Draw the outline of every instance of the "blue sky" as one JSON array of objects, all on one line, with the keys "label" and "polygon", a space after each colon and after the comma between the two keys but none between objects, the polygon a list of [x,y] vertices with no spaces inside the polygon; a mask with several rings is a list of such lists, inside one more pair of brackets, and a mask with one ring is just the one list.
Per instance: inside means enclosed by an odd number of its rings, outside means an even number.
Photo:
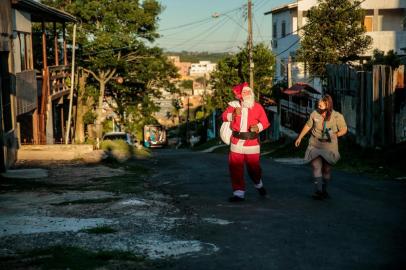
[{"label": "blue sky", "polygon": [[[247,38],[247,20],[245,19],[246,9],[243,5],[247,3],[247,0],[160,0],[161,4],[165,7],[164,11],[160,14],[159,29],[159,33],[163,36],[156,41],[155,45],[163,48],[168,51],[198,51],[221,52],[230,52],[237,51],[239,47],[244,46]],[[271,38],[271,15],[264,16],[264,13],[275,7],[288,3],[295,2],[292,0],[252,0],[253,6],[253,31],[254,43],[263,42],[269,45]],[[216,19],[211,16],[216,13],[220,15]]]}]

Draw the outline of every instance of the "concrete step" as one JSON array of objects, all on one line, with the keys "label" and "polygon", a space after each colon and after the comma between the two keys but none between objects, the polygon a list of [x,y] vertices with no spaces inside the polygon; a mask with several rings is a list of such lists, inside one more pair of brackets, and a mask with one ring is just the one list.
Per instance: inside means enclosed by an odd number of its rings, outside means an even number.
[{"label": "concrete step", "polygon": [[19,148],[17,156],[18,160],[69,160],[80,159],[89,154],[93,152],[93,146],[84,144],[82,145],[24,145]]}]

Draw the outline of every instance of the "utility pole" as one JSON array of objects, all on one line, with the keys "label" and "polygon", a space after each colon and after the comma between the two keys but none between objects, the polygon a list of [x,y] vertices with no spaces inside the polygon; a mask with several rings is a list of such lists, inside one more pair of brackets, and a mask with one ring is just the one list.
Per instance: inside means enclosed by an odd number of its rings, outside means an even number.
[{"label": "utility pole", "polygon": [[250,88],[254,89],[254,85],[253,70],[254,66],[253,59],[253,43],[252,24],[252,1],[250,0],[248,0],[248,46],[249,60],[250,84]]},{"label": "utility pole", "polygon": [[287,70],[288,83],[288,87],[289,89],[292,85],[292,60],[291,56],[288,57]]}]

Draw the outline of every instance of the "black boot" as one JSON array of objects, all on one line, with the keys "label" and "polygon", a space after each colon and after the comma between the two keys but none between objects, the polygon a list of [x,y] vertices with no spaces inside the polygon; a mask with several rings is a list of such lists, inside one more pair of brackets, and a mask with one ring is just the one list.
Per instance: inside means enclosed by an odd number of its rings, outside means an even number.
[{"label": "black boot", "polygon": [[230,202],[240,202],[245,201],[245,198],[237,196],[235,196],[235,195],[231,197],[227,200]]},{"label": "black boot", "polygon": [[315,191],[313,195],[312,196],[313,199],[318,200],[323,200],[324,198],[323,192],[322,189],[322,178],[320,177],[315,177],[314,179]]},{"label": "black boot", "polygon": [[257,189],[259,193],[260,196],[265,197],[267,194],[267,192],[265,188],[263,187]]},{"label": "black boot", "polygon": [[324,195],[322,191],[316,191],[312,196],[313,199],[317,200],[321,200],[325,199]]}]

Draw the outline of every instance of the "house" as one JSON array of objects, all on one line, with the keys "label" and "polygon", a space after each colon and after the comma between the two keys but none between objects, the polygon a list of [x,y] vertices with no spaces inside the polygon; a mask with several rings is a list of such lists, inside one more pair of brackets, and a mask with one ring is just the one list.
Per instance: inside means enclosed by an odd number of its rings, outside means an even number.
[{"label": "house", "polygon": [[[60,24],[64,34],[66,29],[66,22],[76,22],[76,18],[65,12],[50,7],[33,0],[0,0],[0,86],[2,94],[1,106],[0,153],[0,168],[3,172],[12,165],[16,159],[17,149],[21,143],[53,143],[63,138],[67,113],[69,90],[67,80],[70,74],[70,68],[68,64],[67,47],[65,34],[61,37],[57,36],[56,23]],[[46,42],[47,35],[50,31],[45,28],[53,23],[53,37],[54,45],[52,49],[54,63],[48,63],[47,47]],[[37,47],[32,44],[35,37],[32,29],[34,22],[41,23],[41,46]],[[42,55],[35,55],[34,49],[41,48]]]},{"label": "house", "polygon": [[[275,76],[277,81],[290,80],[294,83],[297,82],[307,82],[312,84],[316,89],[321,90],[321,86],[319,82],[310,82],[305,65],[294,61],[295,53],[300,45],[300,34],[297,30],[302,28],[306,23],[306,16],[309,9],[317,4],[317,0],[299,0],[292,3],[283,5],[265,13],[265,15],[272,15],[272,49],[276,55],[276,72]],[[373,38],[373,43],[371,49],[364,55],[368,57],[372,55],[373,49],[377,48],[385,52],[392,50],[403,55],[402,49],[406,43],[406,30],[404,20],[406,16],[406,1],[392,0],[379,1],[375,0],[366,0],[362,2],[361,7],[365,10],[366,14],[364,22],[368,35]],[[292,75],[288,79],[288,74]]]},{"label": "house", "polygon": [[321,97],[321,92],[307,84],[298,82],[291,87],[287,89],[282,89],[282,97],[280,101],[281,111],[281,119],[282,125],[299,133],[303,126],[312,112],[316,107],[316,103]]},{"label": "house", "polygon": [[181,62],[179,56],[168,56],[168,59],[178,68],[178,72],[180,76],[181,79],[187,79],[189,75],[192,63],[188,62]]},{"label": "house", "polygon": [[191,66],[189,74],[190,76],[197,77],[209,76],[212,71],[215,70],[216,66],[216,64],[209,61],[199,61],[199,63],[192,63]]}]

